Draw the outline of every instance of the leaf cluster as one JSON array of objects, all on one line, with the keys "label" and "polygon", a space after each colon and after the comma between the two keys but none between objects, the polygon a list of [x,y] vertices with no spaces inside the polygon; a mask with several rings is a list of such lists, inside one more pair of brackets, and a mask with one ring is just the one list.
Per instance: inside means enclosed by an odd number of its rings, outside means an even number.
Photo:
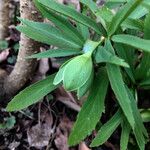
[{"label": "leaf cluster", "polygon": [[[57,3],[55,0],[34,0],[36,6],[41,12],[44,17],[50,20],[54,24],[48,23],[43,23],[35,22],[21,18],[19,20],[23,23],[16,28],[30,38],[47,44],[57,46],[55,50],[51,49],[47,51],[30,56],[26,59],[61,57],[72,56],[72,58],[63,63],[57,73],[50,76],[45,79],[34,84],[26,88],[13,98],[7,107],[7,111],[16,111],[27,107],[38,101],[44,96],[58,87],[63,85],[67,91],[76,91],[79,99],[86,94],[88,97],[78,115],[77,120],[70,135],[68,143],[71,146],[75,145],[92,133],[105,110],[105,100],[110,86],[115,96],[114,101],[115,99],[116,106],[111,106],[116,108],[116,113],[105,123],[101,126],[96,136],[91,143],[91,147],[98,146],[104,144],[118,127],[122,128],[120,143],[121,150],[126,150],[128,147],[128,143],[130,140],[130,134],[134,135],[138,146],[140,150],[144,150],[148,139],[148,134],[144,126],[142,117],[150,118],[148,112],[140,111],[137,104],[139,100],[137,93],[137,89],[150,90],[150,27],[150,2],[146,0],[107,0],[104,6],[98,7],[93,0],[80,0],[82,8],[80,13],[68,6]],[[139,54],[143,57],[139,59]],[[150,121],[148,118],[146,122]]]}]

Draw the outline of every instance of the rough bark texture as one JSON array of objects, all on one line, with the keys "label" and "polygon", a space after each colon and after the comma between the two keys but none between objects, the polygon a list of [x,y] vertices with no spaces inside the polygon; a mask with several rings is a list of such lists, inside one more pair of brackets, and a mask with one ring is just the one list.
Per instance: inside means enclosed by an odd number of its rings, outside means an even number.
[{"label": "rough bark texture", "polygon": [[9,21],[9,0],[0,0],[0,40],[4,40],[4,37],[5,39],[8,35],[8,31]]},{"label": "rough bark texture", "polygon": [[4,100],[3,99],[3,97],[5,93],[3,89],[5,88],[3,88],[4,84],[4,80],[7,75],[8,75],[6,71],[0,68],[0,101]]},{"label": "rough bark texture", "polygon": [[[6,97],[14,95],[18,90],[22,88],[28,79],[33,75],[37,62],[34,58],[34,60],[32,59],[29,60],[25,59],[25,57],[34,53],[38,52],[40,48],[40,44],[39,43],[28,38],[25,35],[21,34],[20,47],[18,56],[16,64],[11,74],[5,79],[4,84],[3,90],[5,91],[5,95]],[[34,6],[34,5],[32,0],[20,0],[20,10],[21,18],[26,18],[35,21],[40,21],[42,20],[41,17]]]}]

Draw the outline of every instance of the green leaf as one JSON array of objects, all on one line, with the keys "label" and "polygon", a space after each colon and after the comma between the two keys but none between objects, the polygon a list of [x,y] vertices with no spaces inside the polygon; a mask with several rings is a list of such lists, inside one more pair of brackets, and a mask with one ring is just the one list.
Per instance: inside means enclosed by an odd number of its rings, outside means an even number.
[{"label": "green leaf", "polygon": [[60,68],[55,77],[53,83],[55,85],[59,84],[62,80],[63,82],[63,77],[65,66],[61,68]]},{"label": "green leaf", "polygon": [[101,31],[101,28],[99,28],[98,24],[88,17],[84,15],[69,7],[58,3],[53,0],[48,0],[42,1],[44,0],[39,0],[37,1],[46,7],[52,10],[62,14],[71,18],[78,22],[79,22],[91,28],[97,32],[97,33],[101,34],[103,32],[105,31]]},{"label": "green leaf", "polygon": [[54,23],[59,29],[63,30],[63,32],[68,34],[69,37],[75,41],[80,44],[83,44],[84,42],[83,36],[78,32],[78,31],[68,20],[52,11],[49,9],[46,8],[48,7],[45,7],[36,0],[34,0],[37,8],[41,11],[42,15]]},{"label": "green leaf", "polygon": [[136,20],[131,18],[127,18],[121,25],[123,28],[132,29],[136,30],[143,31],[144,25],[144,23],[140,20]]},{"label": "green leaf", "polygon": [[75,145],[77,144],[87,136],[95,129],[96,125],[100,118],[104,109],[104,100],[106,95],[108,84],[108,80],[107,75],[104,69],[101,69],[96,76],[95,76],[93,85],[89,94],[88,99],[87,99],[78,115],[77,120],[74,126],[69,138],[69,142],[68,142],[70,146]]},{"label": "green leaf", "polygon": [[5,123],[0,124],[0,129],[4,129],[2,130],[7,129],[12,129],[14,126],[16,122],[16,120],[14,116],[9,116],[11,117],[4,118],[5,122]]},{"label": "green leaf", "polygon": [[92,61],[91,54],[89,51],[88,53],[78,56],[73,59],[66,65],[63,76],[63,84],[65,89],[71,91],[76,90],[85,84],[86,82],[89,78],[92,71],[93,66]]},{"label": "green leaf", "polygon": [[150,5],[150,1],[148,0],[144,0],[142,4],[142,8],[143,6],[147,11],[147,13],[144,13],[144,16],[149,13]]},{"label": "green leaf", "polygon": [[136,6],[139,6],[143,0],[131,0],[131,1],[124,5],[117,13],[113,18],[111,22],[108,30],[108,34],[109,36],[113,35],[124,20],[138,7]]},{"label": "green leaf", "polygon": [[77,90],[77,93],[78,99],[85,95],[86,93],[90,88],[90,87],[92,84],[94,76],[94,69],[91,73],[90,77],[89,78],[84,85]]},{"label": "green leaf", "polygon": [[11,101],[11,102],[8,103],[6,110],[10,112],[12,111],[16,111],[26,108],[31,105],[39,101],[40,100],[46,95],[58,87],[58,86],[53,85],[53,82],[55,75],[54,73],[53,75],[51,75],[45,79],[42,80],[26,88],[14,97]]},{"label": "green leaf", "polygon": [[127,120],[125,119],[122,123],[122,129],[120,142],[120,146],[121,150],[127,150],[128,149],[127,145],[128,146],[130,131],[131,133],[131,128]]},{"label": "green leaf", "polygon": [[[74,70],[74,74],[72,74],[71,68],[72,70],[72,68],[71,65],[69,69],[71,72],[70,74],[73,75],[68,77],[70,77],[71,81],[72,80],[70,83],[68,79],[64,76],[65,70],[64,64],[65,65],[72,60],[72,61],[77,58],[77,63],[79,63],[79,66],[83,67],[80,64],[80,59],[82,62],[82,58],[83,58],[84,61],[86,57],[84,57],[80,58],[82,56],[87,56],[87,59],[89,56],[90,58],[92,53],[100,43],[101,41],[100,42],[96,42],[89,40],[87,40],[84,45],[83,48],[83,50],[85,54],[77,57],[75,58],[73,58],[64,63],[58,72],[54,80],[54,85],[56,85],[62,81],[63,80],[65,84],[67,83],[70,85],[63,85],[66,86],[71,86],[72,83],[74,87],[75,86],[79,85],[81,86],[82,87],[78,87],[78,97],[82,96],[83,95],[84,95],[87,90],[88,86],[90,86],[90,82],[87,81],[91,80],[93,79],[90,79],[91,75],[91,73],[92,73],[93,69],[91,68],[87,68],[92,72],[90,72],[89,76],[88,73],[86,75],[89,77],[85,80],[84,84],[83,82],[84,80],[82,78],[77,82],[71,77],[73,76],[75,77],[77,77],[76,72],[78,70],[73,69]],[[89,67],[92,63],[91,57],[89,63],[88,61]],[[79,70],[78,69],[79,72],[84,74],[84,72],[81,72],[80,69],[83,70],[80,68],[78,68]],[[76,67],[76,62],[73,62],[74,67]],[[81,80],[83,80],[81,83],[78,82]],[[73,89],[71,90],[75,90],[77,89]],[[84,69],[86,70],[85,66]],[[83,84],[83,85],[81,85],[79,84]],[[85,61],[84,63],[86,63]],[[68,73],[67,75],[69,75]],[[92,71],[91,71],[91,70],[92,69]],[[87,82],[87,85],[86,83]]]},{"label": "green leaf", "polygon": [[68,63],[73,59],[75,58],[72,58],[63,63],[59,69],[59,70],[56,75],[54,79],[53,84],[56,85],[60,83],[62,80],[63,82],[64,72],[65,68]]},{"label": "green leaf", "polygon": [[68,36],[61,31],[47,23],[43,23],[35,22],[23,19],[20,19],[24,25],[23,26],[21,25],[16,28],[27,36],[37,41],[45,43],[50,45],[54,45],[63,48],[68,48],[79,49],[83,46],[81,45],[80,45],[71,40]]},{"label": "green leaf", "polygon": [[150,122],[150,109],[145,109],[141,111],[141,115],[143,122]]},{"label": "green leaf", "polygon": [[141,116],[139,110],[138,110],[136,102],[133,96],[133,95],[130,90],[126,87],[127,91],[131,101],[131,104],[134,116],[135,116],[135,129],[134,127],[133,132],[135,136],[137,142],[140,149],[141,150],[145,150],[146,139],[144,138],[148,138],[148,135],[146,130],[143,124]]},{"label": "green leaf", "polygon": [[[133,19],[138,19],[143,17],[147,14],[149,13],[149,7],[148,10],[145,6],[145,5],[147,2],[146,1],[148,0],[143,0],[141,4],[142,5],[140,5],[133,11],[129,17]],[[149,3],[149,0],[148,1]],[[146,3],[145,4],[145,2],[146,2]]]},{"label": "green leaf", "polygon": [[89,9],[90,7],[90,9],[97,18],[98,22],[100,22],[106,30],[107,28],[107,23],[110,22],[111,22],[113,15],[111,11],[112,10],[109,10],[106,6],[102,6],[100,9],[93,0],[80,0],[80,2],[87,6]]},{"label": "green leaf", "polygon": [[7,129],[9,129],[13,128],[16,122],[16,118],[13,116],[12,116],[5,118],[6,122],[6,124],[5,125]]},{"label": "green leaf", "polygon": [[140,131],[141,131],[147,139],[148,135],[148,134],[145,127],[144,126],[140,113],[138,109],[138,107],[134,97],[133,94],[128,87],[126,87],[129,97],[130,97],[132,109],[135,117],[135,119],[136,125],[135,123],[136,127],[135,125],[135,131],[136,129],[138,133],[137,133],[138,135]]},{"label": "green leaf", "polygon": [[123,59],[129,64],[130,68],[124,68],[126,72],[130,78],[133,83],[135,83],[135,73],[134,75],[135,71],[135,65],[134,67],[135,61],[135,49],[129,46],[120,44],[121,43],[115,43],[114,46],[116,51],[120,58],[121,57]]},{"label": "green leaf", "polygon": [[103,6],[100,8],[99,9],[96,13],[95,15],[97,16],[98,21],[102,22],[101,23],[105,28],[106,30],[108,28],[111,21],[113,17],[113,14],[111,10],[105,6]]},{"label": "green leaf", "polygon": [[98,18],[98,20],[100,16],[104,21],[105,19],[106,23],[110,23],[113,17],[113,14],[111,10],[105,6],[101,7],[97,12],[96,15]]},{"label": "green leaf", "polygon": [[96,136],[92,142],[90,146],[93,147],[95,147],[101,145],[107,141],[112,134],[120,124],[122,120],[121,115],[122,117],[120,109],[119,111],[117,111],[113,117],[101,127],[101,128],[98,132]]},{"label": "green leaf", "polygon": [[122,78],[122,75],[119,67],[111,64],[107,64],[107,68],[109,80],[110,80],[111,86],[115,94],[120,106],[122,109],[127,119],[132,127],[133,129],[135,123],[133,114],[130,101],[129,97],[124,85],[125,84]]},{"label": "green leaf", "polygon": [[[139,66],[136,71],[136,75],[137,75],[136,77],[139,81],[139,79],[142,80],[146,78],[148,71],[150,71],[150,61],[149,63],[150,59],[150,53],[145,52],[144,51],[142,60]],[[144,39],[149,39],[150,41],[150,27],[149,29],[150,25],[150,12],[146,17],[144,24]]]},{"label": "green leaf", "polygon": [[128,1],[129,0],[107,0],[107,2],[118,3],[124,3]]},{"label": "green leaf", "polygon": [[4,40],[0,40],[0,50],[4,50],[4,49],[8,48],[8,42]]},{"label": "green leaf", "polygon": [[93,13],[96,13],[98,10],[98,8],[96,4],[93,0],[80,0],[80,2],[87,6],[89,8],[90,8]]},{"label": "green leaf", "polygon": [[[117,65],[109,64],[107,62],[107,70],[110,83],[113,90],[115,94],[119,104],[123,111],[132,128],[134,129],[135,123],[134,117],[131,105],[130,99],[128,95],[128,93],[125,86],[121,72],[120,67],[116,66]],[[112,49],[110,41],[107,41],[106,46],[105,44],[105,48],[111,50],[113,52],[115,51]]]},{"label": "green leaf", "polygon": [[122,5],[124,5],[122,4],[128,1],[124,0],[107,0],[105,4],[105,6],[106,6],[110,9],[114,9],[120,7]]},{"label": "green leaf", "polygon": [[90,33],[88,27],[83,25],[84,24],[78,23],[77,24],[77,28],[80,33],[81,33],[84,38],[85,41],[90,38]]},{"label": "green leaf", "polygon": [[55,49],[57,50],[53,49],[52,49],[39,53],[26,57],[27,58],[47,58],[58,57],[62,57],[74,55],[82,54],[82,52],[77,50],[69,49]]},{"label": "green leaf", "polygon": [[150,86],[150,78],[145,78],[147,79],[142,80],[139,85],[142,87],[145,86]]},{"label": "green leaf", "polygon": [[150,47],[149,49],[150,44],[150,40],[142,39],[138,37],[130,35],[120,34],[118,35],[114,35],[112,38],[113,41],[118,43],[122,43],[136,48],[138,49],[142,49],[143,51],[148,52],[150,53]]},{"label": "green leaf", "polygon": [[93,41],[88,39],[88,41],[87,39],[83,47],[83,51],[84,53],[91,52],[92,53],[97,47],[101,42],[102,41],[97,42]]},{"label": "green leaf", "polygon": [[[85,41],[90,38],[90,32],[88,27],[78,22],[76,23],[77,27],[78,30],[84,38]],[[85,15],[87,14],[87,9],[86,8],[82,8],[82,14]]]},{"label": "green leaf", "polygon": [[104,47],[100,46],[99,46],[95,54],[95,57],[96,63],[100,63],[105,62],[114,64],[125,67],[129,67],[129,66],[124,60],[120,58],[115,55],[114,55],[105,49]]}]

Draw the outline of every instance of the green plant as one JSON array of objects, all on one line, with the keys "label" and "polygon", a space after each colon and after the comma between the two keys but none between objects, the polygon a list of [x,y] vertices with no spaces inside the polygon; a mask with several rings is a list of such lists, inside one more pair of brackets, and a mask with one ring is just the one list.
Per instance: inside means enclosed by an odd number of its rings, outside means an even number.
[{"label": "green plant", "polygon": [[[82,7],[81,13],[67,6],[59,4],[53,0],[35,0],[36,7],[40,10],[44,17],[48,18],[55,26],[49,24],[30,21],[22,18],[20,19],[23,25],[18,26],[17,29],[32,39],[51,45],[57,46],[59,48],[53,51],[53,49],[27,57],[29,58],[57,57],[74,56],[63,64],[62,64],[58,72],[50,76],[43,80],[28,87],[14,97],[7,107],[8,112],[23,109],[38,101],[44,96],[59,86],[63,85],[66,90],[71,91],[76,91],[79,99],[87,93],[88,97],[81,110],[78,115],[77,120],[70,135],[68,142],[70,146],[75,145],[88,136],[95,128],[105,110],[105,99],[108,91],[109,83],[115,95],[114,100],[116,104],[115,108],[118,109],[114,115],[104,124],[100,128],[96,136],[90,146],[93,147],[101,145],[108,140],[108,139],[117,128],[121,125],[122,130],[120,144],[121,150],[127,150],[130,134],[134,134],[138,146],[140,150],[144,150],[148,139],[148,134],[143,124],[143,121],[140,112],[137,104],[139,100],[137,92],[138,89],[146,90],[150,89],[150,65],[149,61],[150,55],[150,12],[150,2],[146,0],[120,0],[116,1],[112,0],[108,0],[105,5],[99,8],[93,0],[80,0]],[[116,14],[112,13],[112,9],[117,10]],[[71,22],[71,19],[75,21],[74,26]],[[146,112],[147,118],[149,118],[149,113]],[[89,12],[87,17],[85,12]],[[142,58],[138,57],[142,54]]]},{"label": "green plant", "polygon": [[4,118],[4,120],[5,122],[0,124],[0,129],[12,129],[14,126],[16,122],[16,118],[13,116],[9,116],[11,117]]},{"label": "green plant", "polygon": [[4,40],[0,40],[0,51],[8,48],[8,42]]}]

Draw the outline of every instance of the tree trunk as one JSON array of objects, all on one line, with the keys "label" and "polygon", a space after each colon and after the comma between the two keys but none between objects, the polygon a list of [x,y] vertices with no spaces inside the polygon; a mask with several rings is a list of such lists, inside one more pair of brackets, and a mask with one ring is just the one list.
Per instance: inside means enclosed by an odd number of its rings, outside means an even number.
[{"label": "tree trunk", "polygon": [[[18,55],[17,61],[13,70],[9,76],[5,79],[3,88],[5,92],[5,97],[12,96],[19,90],[22,88],[29,78],[33,75],[37,62],[37,60],[33,59],[25,59],[25,57],[34,53],[39,52],[40,48],[40,43],[37,42],[28,38],[23,34],[21,34],[20,47]],[[20,0],[20,10],[21,18],[24,18],[35,21],[42,21],[41,17],[35,7],[32,0]]]},{"label": "tree trunk", "polygon": [[0,0],[0,40],[4,40],[8,35],[8,31],[9,21],[9,0]]}]

